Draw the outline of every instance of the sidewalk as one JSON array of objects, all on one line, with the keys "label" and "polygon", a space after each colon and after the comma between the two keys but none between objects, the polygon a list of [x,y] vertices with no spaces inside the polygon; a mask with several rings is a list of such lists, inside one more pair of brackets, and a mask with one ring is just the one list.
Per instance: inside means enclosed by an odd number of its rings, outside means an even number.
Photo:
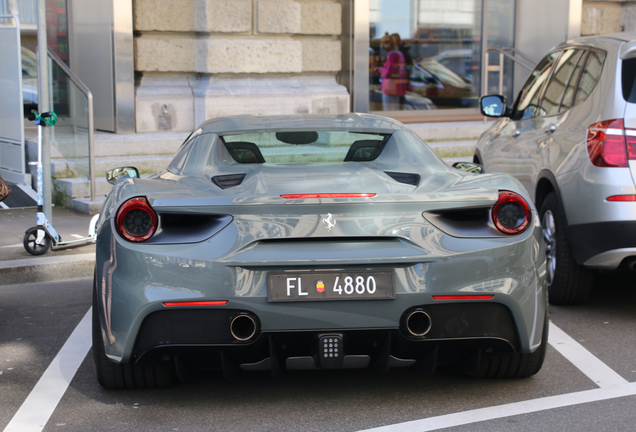
[{"label": "sidewalk", "polygon": [[[0,285],[5,285],[69,279],[92,276],[95,258],[95,244],[78,247],[53,251],[49,250],[46,254],[38,256],[31,256],[24,248],[22,243],[25,231],[29,228],[36,225],[36,207],[0,209]],[[87,236],[91,216],[70,209],[59,207],[53,207],[52,225],[65,241]]]}]

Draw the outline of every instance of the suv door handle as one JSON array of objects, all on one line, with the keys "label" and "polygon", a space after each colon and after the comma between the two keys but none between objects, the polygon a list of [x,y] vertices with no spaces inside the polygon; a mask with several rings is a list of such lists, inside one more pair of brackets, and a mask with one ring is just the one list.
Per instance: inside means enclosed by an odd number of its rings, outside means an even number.
[{"label": "suv door handle", "polygon": [[547,129],[545,131],[546,134],[551,134],[556,131],[557,127],[557,126],[553,124]]}]

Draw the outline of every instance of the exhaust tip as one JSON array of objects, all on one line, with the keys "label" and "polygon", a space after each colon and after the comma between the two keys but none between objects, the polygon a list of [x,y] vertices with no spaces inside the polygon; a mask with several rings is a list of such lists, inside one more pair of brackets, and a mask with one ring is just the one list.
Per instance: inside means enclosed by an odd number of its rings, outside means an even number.
[{"label": "exhaust tip", "polygon": [[405,317],[404,322],[404,326],[407,332],[410,336],[417,337],[423,337],[431,330],[432,322],[430,315],[425,311],[421,309],[416,309],[409,312]]},{"label": "exhaust tip", "polygon": [[232,336],[237,340],[243,342],[248,341],[256,335],[258,326],[255,317],[250,314],[245,312],[242,312],[232,318],[230,322],[230,331]]}]

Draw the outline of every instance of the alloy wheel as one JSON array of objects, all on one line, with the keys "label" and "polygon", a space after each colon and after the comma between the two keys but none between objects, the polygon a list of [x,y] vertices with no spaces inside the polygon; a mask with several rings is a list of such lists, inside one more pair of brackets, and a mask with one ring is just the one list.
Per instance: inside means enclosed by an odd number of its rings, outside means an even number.
[{"label": "alloy wheel", "polygon": [[547,210],[542,217],[542,230],[546,245],[546,257],[547,279],[547,284],[549,287],[553,283],[556,271],[556,231],[554,215],[551,210]]}]

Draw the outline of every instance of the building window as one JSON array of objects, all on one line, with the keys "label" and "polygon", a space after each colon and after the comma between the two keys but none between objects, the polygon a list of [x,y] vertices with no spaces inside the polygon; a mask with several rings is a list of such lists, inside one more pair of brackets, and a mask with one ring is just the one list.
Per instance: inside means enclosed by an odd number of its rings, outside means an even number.
[{"label": "building window", "polygon": [[[481,85],[481,40],[482,0],[370,0],[369,97],[369,111],[427,110],[457,108],[472,108],[477,106]],[[489,0],[489,46],[513,46],[514,0]],[[505,75],[511,80],[513,68],[509,67]]]}]

